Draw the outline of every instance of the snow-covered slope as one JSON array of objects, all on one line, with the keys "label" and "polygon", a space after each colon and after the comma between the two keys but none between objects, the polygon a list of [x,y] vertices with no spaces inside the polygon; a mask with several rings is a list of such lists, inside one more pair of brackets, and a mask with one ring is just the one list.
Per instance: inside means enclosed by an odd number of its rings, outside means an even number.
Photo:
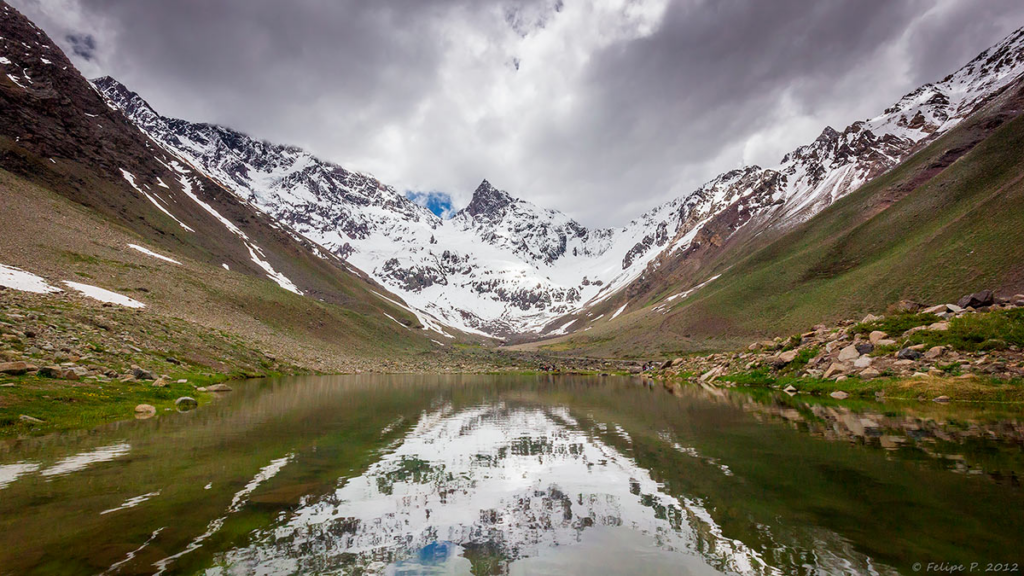
[{"label": "snow-covered slope", "polygon": [[139,96],[109,77],[97,79],[95,85],[105,98],[157,141],[247,201],[370,274],[409,303],[455,327],[499,336],[526,333],[555,334],[582,328],[556,319],[602,301],[642,276],[655,259],[682,257],[702,239],[700,233],[710,221],[727,219],[727,235],[745,226],[784,228],[803,221],[906,158],[917,146],[954,126],[1024,70],[1024,28],[1010,36],[940,82],[919,88],[873,119],[856,122],[840,132],[827,127],[815,141],[786,155],[779,165],[767,168],[752,166],[724,173],[690,194],[649,211],[620,229],[589,229],[565,215],[512,197],[483,181],[468,206],[450,220],[442,220],[371,176],[354,173],[295,148],[267,143],[223,127],[161,117]]}]

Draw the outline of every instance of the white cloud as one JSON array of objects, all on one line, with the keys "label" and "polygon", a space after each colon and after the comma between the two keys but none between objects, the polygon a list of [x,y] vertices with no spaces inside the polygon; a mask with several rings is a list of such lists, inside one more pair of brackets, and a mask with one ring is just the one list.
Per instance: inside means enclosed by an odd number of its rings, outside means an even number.
[{"label": "white cloud", "polygon": [[796,146],[813,140],[827,124],[839,128],[877,113],[922,82],[939,79],[1024,22],[1024,4],[1012,0],[819,3],[800,0],[727,4],[697,0],[340,0],[327,4],[310,0],[221,0],[189,4],[94,0],[14,0],[68,51],[67,33],[90,33],[97,40],[94,60],[72,57],[87,76],[110,74],[138,92],[165,115],[224,124],[271,141],[298,145],[348,168],[371,173],[402,190],[440,190],[463,206],[481,179],[540,205],[562,210],[590,225],[619,225],[654,205],[687,193],[719,173],[749,163],[771,165]]}]

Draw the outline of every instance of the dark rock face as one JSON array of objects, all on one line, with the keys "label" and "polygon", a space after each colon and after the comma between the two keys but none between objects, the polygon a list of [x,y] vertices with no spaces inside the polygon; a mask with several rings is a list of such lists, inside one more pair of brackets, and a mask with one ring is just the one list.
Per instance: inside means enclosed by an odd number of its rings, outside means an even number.
[{"label": "dark rock face", "polygon": [[903,360],[918,360],[923,357],[923,353],[917,350],[909,348],[904,348],[897,353],[897,358]]},{"label": "dark rock face", "polygon": [[995,303],[994,293],[990,290],[982,290],[982,291],[967,295],[961,298],[958,302],[958,306],[962,308],[972,307],[977,309],[986,306],[990,306]]},{"label": "dark rock face", "polygon": [[483,180],[474,193],[470,204],[462,211],[470,216],[477,217],[487,217],[491,218],[498,217],[504,209],[514,202],[511,196],[505,192],[497,190],[487,180]]},{"label": "dark rock face", "polygon": [[642,241],[635,244],[626,254],[623,258],[622,267],[623,270],[627,269],[632,265],[636,258],[644,254],[653,247],[662,247],[668,242],[669,238],[667,222],[660,222],[654,234],[645,236]]}]

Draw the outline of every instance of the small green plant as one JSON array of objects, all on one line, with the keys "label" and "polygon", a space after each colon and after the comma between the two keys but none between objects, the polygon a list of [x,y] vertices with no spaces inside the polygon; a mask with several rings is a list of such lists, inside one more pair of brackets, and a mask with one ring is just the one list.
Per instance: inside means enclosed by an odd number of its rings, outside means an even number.
[{"label": "small green plant", "polygon": [[797,373],[805,367],[809,361],[818,355],[820,351],[820,347],[814,346],[799,351],[796,357],[793,361],[783,368],[782,372],[788,374],[793,374]]},{"label": "small green plant", "polygon": [[787,341],[782,350],[787,351],[797,348],[802,342],[802,337],[799,335],[792,335]]},{"label": "small green plant", "polygon": [[728,381],[732,382],[740,386],[753,387],[769,387],[775,384],[776,380],[773,376],[770,370],[766,367],[761,367],[750,371],[732,374],[723,377],[722,379]]},{"label": "small green plant", "polygon": [[935,366],[939,369],[943,371],[946,375],[951,376],[957,376],[961,374],[961,362],[954,362],[946,364],[939,364]]},{"label": "small green plant", "polygon": [[948,331],[923,331],[912,334],[908,341],[913,344],[922,344],[929,346],[943,345],[956,350],[975,351],[1000,350],[1012,345],[1019,346],[1024,345],[1024,309],[969,314],[950,320]]},{"label": "small green plant", "polygon": [[867,334],[873,331],[882,331],[894,337],[902,334],[906,331],[914,327],[927,325],[940,321],[940,318],[936,314],[912,313],[904,313],[890,316],[882,319],[855,325],[852,330],[852,333]]},{"label": "small green plant", "polygon": [[881,357],[890,355],[898,352],[902,347],[898,344],[894,344],[890,345],[876,346],[870,354],[870,356],[875,357]]}]

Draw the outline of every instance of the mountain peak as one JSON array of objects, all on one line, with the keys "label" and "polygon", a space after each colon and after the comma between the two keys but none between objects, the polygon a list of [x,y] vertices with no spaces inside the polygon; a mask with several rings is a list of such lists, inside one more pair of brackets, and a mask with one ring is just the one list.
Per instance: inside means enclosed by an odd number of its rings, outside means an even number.
[{"label": "mountain peak", "polygon": [[138,94],[111,76],[103,76],[89,81],[105,98],[137,122],[141,119],[150,120],[159,116],[149,103]]},{"label": "mountain peak", "polygon": [[495,214],[514,202],[514,199],[507,193],[497,189],[485,179],[481,183],[474,192],[471,202],[463,211],[472,216]]}]

